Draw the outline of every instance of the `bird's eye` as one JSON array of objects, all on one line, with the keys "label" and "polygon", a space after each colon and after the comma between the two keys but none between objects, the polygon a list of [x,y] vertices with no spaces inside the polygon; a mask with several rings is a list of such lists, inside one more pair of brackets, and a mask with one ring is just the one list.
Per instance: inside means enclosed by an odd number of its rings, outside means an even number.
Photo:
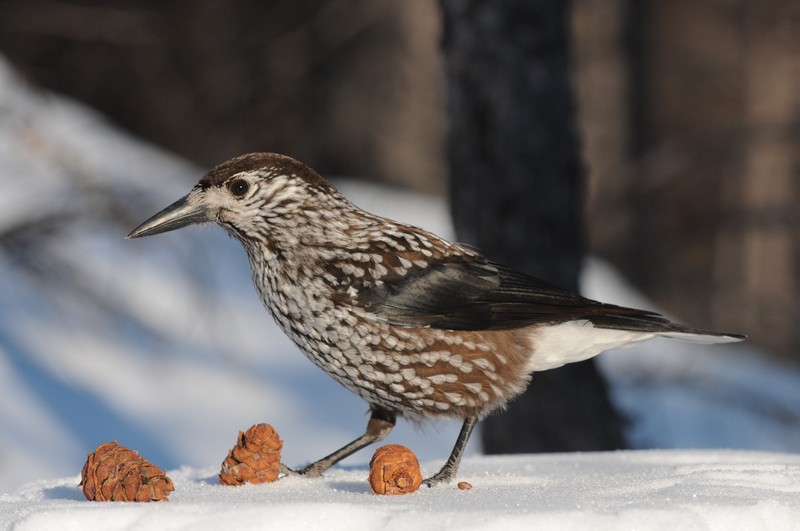
[{"label": "bird's eye", "polygon": [[233,195],[237,197],[241,197],[245,195],[249,189],[249,185],[248,182],[242,179],[235,179],[228,184],[228,189]]}]

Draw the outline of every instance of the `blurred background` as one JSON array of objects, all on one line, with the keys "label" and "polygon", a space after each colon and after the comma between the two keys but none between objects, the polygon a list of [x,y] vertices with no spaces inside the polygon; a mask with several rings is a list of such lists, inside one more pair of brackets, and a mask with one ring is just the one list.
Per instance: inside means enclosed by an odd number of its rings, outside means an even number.
[{"label": "blurred background", "polygon": [[[344,0],[194,2],[0,0],[0,54],[4,57],[0,90],[0,264],[3,268],[0,337],[7,386],[1,391],[0,472],[12,487],[31,474],[66,474],[75,458],[102,442],[128,434],[134,448],[160,456],[164,467],[215,462],[201,440],[186,447],[186,438],[204,439],[201,422],[216,413],[227,420],[214,457],[252,422],[298,415],[340,425],[316,427],[342,443],[363,430],[362,403],[342,397],[355,419],[340,422],[339,406],[325,406],[313,398],[339,392],[310,366],[272,327],[251,290],[244,256],[236,245],[212,231],[164,236],[160,241],[120,242],[131,227],[185,192],[208,167],[247,151],[277,151],[296,157],[327,176],[359,179],[341,183],[367,207],[390,208],[400,196],[408,201],[393,216],[452,235],[444,206],[450,181],[446,152],[448,95],[442,49],[442,8],[436,1]],[[698,327],[747,333],[751,340],[742,375],[715,399],[722,403],[750,396],[741,407],[784,426],[772,447],[745,437],[679,439],[642,435],[631,446],[734,446],[799,451],[799,419],[790,378],[797,378],[800,326],[800,4],[791,0],[573,0],[568,23],[575,105],[587,191],[584,218],[589,253],[605,261],[599,279],[617,279],[615,270],[660,309]],[[690,353],[674,378],[686,382],[687,365],[708,380],[738,359],[732,355],[712,370],[701,369]],[[294,459],[307,460],[324,454],[311,441],[297,444]],[[422,457],[445,457],[454,437],[447,427],[440,434],[444,446]],[[613,398],[624,403],[623,379],[611,377]],[[415,195],[391,195],[376,182],[413,191]],[[190,373],[198,378],[194,392],[176,384]],[[634,385],[653,388],[659,366]],[[770,433],[768,428],[741,423],[743,431]],[[236,396],[229,405],[213,400],[226,391]],[[265,349],[291,356],[262,360]],[[743,391],[743,382],[757,382],[760,390]],[[220,373],[232,369],[237,376],[225,381]],[[170,413],[168,401],[182,405]]]},{"label": "blurred background", "polygon": [[[590,189],[588,224],[592,252],[609,259],[660,305],[690,322],[720,329],[743,330],[774,353],[791,359],[798,346],[798,188],[798,66],[800,6],[790,0],[769,0],[755,4],[742,0],[659,1],[573,1],[573,52],[580,124]],[[439,7],[434,1],[334,0],[294,2],[210,1],[164,3],[143,1],[82,2],[0,1],[0,50],[30,82],[89,103],[120,126],[206,168],[239,153],[266,149],[291,154],[327,175],[346,175],[400,184],[429,193],[443,194],[446,189],[444,96]]]}]

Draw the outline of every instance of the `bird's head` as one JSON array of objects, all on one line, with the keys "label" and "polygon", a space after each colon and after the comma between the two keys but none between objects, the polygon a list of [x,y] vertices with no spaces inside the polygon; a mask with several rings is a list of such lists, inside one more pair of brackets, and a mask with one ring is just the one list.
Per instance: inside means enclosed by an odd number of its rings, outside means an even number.
[{"label": "bird's head", "polygon": [[170,231],[194,224],[212,222],[219,224],[244,243],[259,237],[263,238],[283,231],[287,236],[304,230],[303,224],[325,225],[319,219],[334,217],[338,208],[349,204],[330,184],[313,170],[289,157],[272,153],[251,153],[234,158],[217,166],[207,173],[188,194],[153,216],[133,230],[127,237],[136,238]]}]

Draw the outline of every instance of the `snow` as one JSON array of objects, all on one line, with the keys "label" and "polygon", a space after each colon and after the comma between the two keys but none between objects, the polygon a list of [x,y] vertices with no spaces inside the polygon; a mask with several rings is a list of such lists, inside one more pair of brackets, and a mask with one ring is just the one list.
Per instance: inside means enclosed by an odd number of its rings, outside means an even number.
[{"label": "snow", "polygon": [[[325,455],[364,431],[366,405],[311,365],[270,321],[253,291],[243,251],[218,229],[193,229],[135,241],[123,240],[129,229],[189,190],[203,170],[114,129],[97,114],[76,103],[26,87],[0,57],[0,331],[0,493],[0,529],[250,528],[267,526],[288,530],[310,527],[456,529],[507,528],[619,528],[790,529],[799,525],[800,370],[770,361],[752,345],[713,347],[660,340],[598,357],[611,382],[614,399],[631,419],[630,436],[637,448],[681,448],[685,450],[501,457],[480,457],[479,437],[473,437],[459,478],[474,483],[470,492],[446,485],[395,499],[370,495],[365,479],[370,450],[359,452],[318,480],[283,480],[273,485],[235,489],[215,485],[215,473],[239,432],[260,421],[274,424],[284,441],[284,462],[296,466]],[[100,504],[83,501],[76,478],[89,450],[115,439],[169,471],[177,487],[168,504]],[[451,237],[446,208],[439,199],[343,180],[337,183],[344,194],[368,209]],[[435,471],[451,450],[460,425],[446,421],[419,429],[402,421],[385,442],[407,445],[419,456],[427,473]],[[583,281],[587,295],[611,302],[648,307],[607,265],[593,259],[587,264]]]},{"label": "snow", "polygon": [[[76,486],[78,477],[34,483],[13,495],[0,496],[0,527],[13,525],[16,530],[60,529],[65,530],[182,529],[280,529],[286,531],[309,529],[349,530],[400,529],[514,530],[531,529],[720,529],[800,529],[800,455],[731,451],[631,451],[627,452],[522,456],[471,457],[464,462],[461,477],[474,487],[464,492],[451,485],[426,488],[405,496],[383,497],[370,493],[365,467],[337,469],[317,480],[293,478],[266,485],[238,487],[220,486],[216,480],[217,469],[184,468],[169,472],[177,488],[166,504],[87,503]],[[439,462],[422,465],[430,474]]]}]

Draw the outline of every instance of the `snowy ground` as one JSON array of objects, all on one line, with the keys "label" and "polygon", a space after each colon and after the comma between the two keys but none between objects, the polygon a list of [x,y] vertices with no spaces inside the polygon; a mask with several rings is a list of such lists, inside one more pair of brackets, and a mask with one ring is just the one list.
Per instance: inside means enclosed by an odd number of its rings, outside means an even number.
[{"label": "snowy ground", "polygon": [[[134,225],[189,190],[203,170],[124,135],[81,106],[23,86],[0,58],[0,493],[0,520],[6,527],[19,522],[22,528],[90,528],[94,524],[142,527],[158,518],[167,528],[195,525],[202,514],[219,523],[232,511],[242,512],[242,525],[270,516],[336,519],[346,510],[357,525],[400,524],[400,517],[427,522],[432,512],[431,527],[486,526],[493,515],[513,525],[522,525],[524,509],[537,515],[536,523],[581,525],[589,519],[628,526],[690,521],[713,528],[730,521],[759,521],[762,528],[785,528],[797,496],[797,457],[782,452],[800,452],[800,371],[765,361],[752,344],[710,348],[665,341],[600,356],[602,367],[611,380],[615,399],[632,419],[630,436],[638,447],[754,449],[776,453],[635,453],[481,459],[474,436],[464,473],[477,487],[468,493],[449,489],[428,491],[404,500],[378,500],[366,495],[363,478],[370,451],[358,453],[322,482],[225,491],[206,484],[241,430],[257,422],[271,422],[285,440],[285,462],[296,466],[324,455],[364,431],[366,406],[307,362],[271,322],[254,294],[242,249],[216,229],[193,229],[130,242],[122,238]],[[178,489],[168,507],[101,506],[80,501],[75,482],[87,453],[108,440],[118,440],[167,470],[188,467],[173,474]],[[450,235],[445,207],[436,199],[343,181],[341,190],[364,208]],[[428,466],[447,456],[458,431],[457,423],[439,423],[420,432],[402,421],[387,442],[409,445]],[[602,263],[589,262],[583,283],[588,296],[635,306],[648,306]],[[490,515],[457,516],[461,506],[494,507]],[[751,490],[744,487],[746,476],[756,481]],[[232,498],[238,501],[226,509],[222,502]]]},{"label": "snowy ground", "polygon": [[[632,451],[612,453],[477,457],[466,460],[461,476],[474,487],[464,492],[451,485],[422,490],[405,496],[380,497],[370,493],[365,468],[337,469],[319,480],[290,479],[267,485],[226,488],[217,484],[214,469],[181,469],[171,473],[176,489],[167,504],[87,503],[75,485],[77,478],[37,482],[15,495],[0,496],[0,528],[13,525],[17,531],[48,529],[102,530],[145,529],[279,529],[283,531],[312,529],[341,530],[427,530],[431,529],[482,530],[583,529],[601,530],[636,529],[659,530],[693,529],[722,530],[800,530],[800,455],[745,452]],[[434,470],[439,463],[427,464],[428,471]]]}]

